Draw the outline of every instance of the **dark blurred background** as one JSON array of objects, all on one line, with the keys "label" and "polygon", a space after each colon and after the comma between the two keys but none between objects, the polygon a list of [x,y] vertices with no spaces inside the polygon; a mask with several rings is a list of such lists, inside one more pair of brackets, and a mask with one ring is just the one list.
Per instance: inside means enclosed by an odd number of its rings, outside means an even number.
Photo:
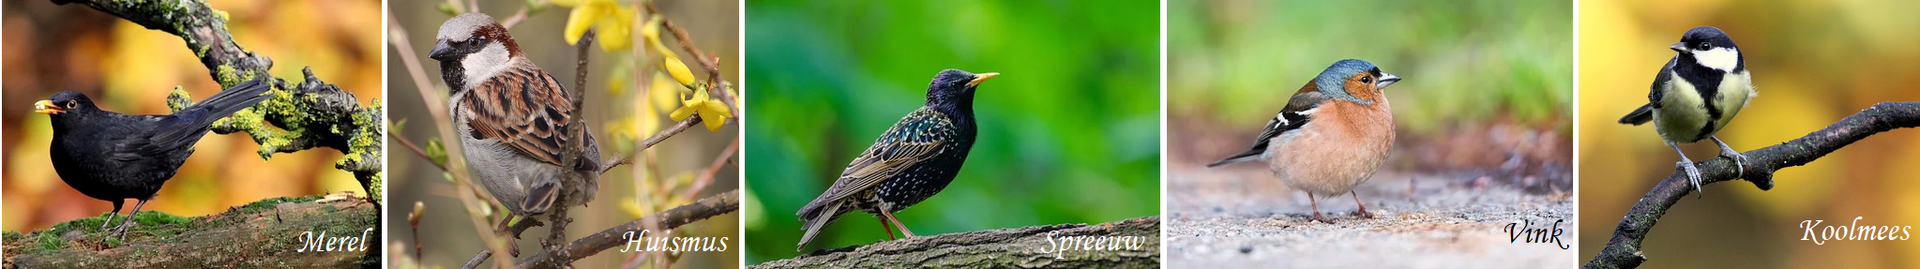
[{"label": "dark blurred background", "polygon": [[[1714,26],[1726,31],[1740,48],[1759,94],[1718,136],[1736,150],[1748,151],[1798,138],[1879,102],[1920,100],[1920,93],[1910,86],[1920,82],[1920,50],[1920,15],[1920,1],[1584,1],[1581,5],[1581,140],[1580,251],[1583,263],[1601,249],[1627,210],[1660,180],[1674,171],[1675,152],[1664,144],[1651,126],[1627,126],[1614,121],[1644,102],[1655,71],[1675,54],[1667,48],[1692,26]],[[1847,226],[1858,216],[1860,225],[1920,225],[1920,183],[1913,180],[1920,167],[1920,131],[1895,130],[1864,139],[1802,167],[1784,168],[1775,175],[1776,188],[1765,192],[1742,180],[1706,186],[1702,197],[1688,197],[1668,211],[1644,242],[1643,251],[1651,259],[1644,268],[1920,268],[1920,247],[1908,241],[1828,241],[1824,246],[1801,240],[1805,231],[1797,226],[1804,220],[1823,220],[1825,225]],[[1696,162],[1715,158],[1718,147],[1709,142],[1682,146]]]},{"label": "dark blurred background", "polygon": [[[685,203],[738,188],[738,165],[724,164],[709,184],[694,196],[686,196],[694,177],[707,169],[727,146],[738,138],[738,124],[728,124],[713,132],[698,125],[655,146],[651,154],[638,154],[634,164],[617,167],[602,176],[597,198],[583,207],[575,207],[569,212],[575,222],[567,228],[571,240]],[[592,50],[584,106],[579,112],[599,140],[604,161],[633,152],[634,144],[673,123],[667,113],[680,107],[679,96],[688,90],[655,73],[660,56],[647,52],[638,30],[650,15],[634,1],[613,1],[623,8],[637,8],[630,50],[608,52],[595,45]],[[387,216],[395,220],[405,220],[411,205],[418,200],[427,206],[417,233],[403,221],[390,222],[393,255],[419,257],[427,267],[457,267],[484,248],[467,212],[456,197],[456,185],[426,159],[390,139],[389,203],[396,206]],[[417,81],[392,45],[382,44],[392,58],[387,64],[392,99],[388,117],[394,122],[407,122],[399,134],[421,145],[441,137],[424,102],[446,103],[447,92],[437,62],[424,56],[434,45],[437,28],[453,16],[435,7],[447,1],[397,1],[389,3],[395,25],[405,33],[405,37],[426,81]],[[479,11],[504,22],[519,12],[539,8],[508,29],[529,59],[573,90],[578,54],[561,36],[572,9],[539,1],[478,1]],[[666,17],[685,29],[702,50],[717,58],[722,76],[739,84],[739,5],[732,1],[654,0]],[[739,263],[738,214],[727,214],[685,225],[670,234],[676,237],[728,237],[728,252],[686,252],[671,267],[736,267]],[[654,256],[612,249],[573,264],[582,268],[614,268]],[[685,53],[669,31],[661,30],[665,45],[678,54],[702,81],[708,76],[690,54]],[[523,256],[538,250],[550,227],[528,229],[518,242]],[[461,159],[458,142],[443,141],[453,160]],[[431,86],[424,98],[419,83]],[[421,243],[424,254],[414,252],[415,242]],[[651,265],[656,259],[631,264]]]},{"label": "dark blurred background", "polygon": [[[110,202],[89,198],[66,185],[53,170],[48,155],[52,132],[47,115],[32,113],[32,103],[60,91],[73,90],[86,94],[103,109],[128,114],[166,114],[165,95],[178,85],[199,101],[222,89],[179,37],[146,28],[81,5],[60,5],[37,0],[4,2],[4,89],[3,118],[5,177],[5,230],[18,231],[48,228],[57,223],[104,214],[113,207]],[[238,45],[275,61],[270,74],[299,84],[302,68],[311,66],[316,76],[353,93],[364,107],[381,98],[379,1],[210,1],[208,5],[229,15],[228,27]],[[141,211],[155,210],[181,216],[207,215],[268,197],[299,196],[345,191],[364,192],[351,174],[333,168],[341,153],[325,148],[273,155],[271,161],[262,160],[255,152],[259,146],[243,135],[208,135],[196,144],[196,152]],[[128,200],[122,215],[130,210],[135,200]]]},{"label": "dark blurred background", "polygon": [[[748,264],[798,256],[794,248],[802,232],[795,212],[830,186],[847,164],[895,122],[924,103],[926,87],[936,73],[947,68],[1003,74],[979,86],[975,106],[981,132],[966,164],[952,184],[938,195],[895,215],[919,236],[1060,223],[1097,223],[1154,215],[1159,211],[1159,177],[1158,4],[1144,1],[748,1],[749,85],[755,85],[747,110],[755,112],[747,140],[749,195],[745,202]],[[824,229],[809,249],[834,248],[887,240],[871,214],[850,213]]]}]

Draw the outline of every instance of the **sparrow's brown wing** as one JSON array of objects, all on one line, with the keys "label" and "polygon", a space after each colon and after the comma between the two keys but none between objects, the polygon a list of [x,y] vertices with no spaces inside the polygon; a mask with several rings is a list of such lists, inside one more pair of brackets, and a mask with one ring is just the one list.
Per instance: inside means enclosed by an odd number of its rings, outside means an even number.
[{"label": "sparrow's brown wing", "polygon": [[958,132],[949,118],[931,109],[923,108],[908,115],[878,138],[872,145],[852,161],[840,177],[817,201],[837,201],[877,186],[882,182],[899,174],[908,168],[927,161],[942,150],[948,139]]},{"label": "sparrow's brown wing", "polygon": [[516,59],[513,66],[482,82],[460,101],[471,117],[468,123],[472,130],[468,135],[479,138],[503,141],[518,153],[547,163],[562,165],[561,156],[568,139],[570,116],[572,105],[561,83],[536,66],[522,59]]}]

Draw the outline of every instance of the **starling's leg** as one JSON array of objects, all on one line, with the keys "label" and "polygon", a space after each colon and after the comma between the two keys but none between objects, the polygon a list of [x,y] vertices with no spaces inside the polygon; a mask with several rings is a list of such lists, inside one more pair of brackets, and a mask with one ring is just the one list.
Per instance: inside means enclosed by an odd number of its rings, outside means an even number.
[{"label": "starling's leg", "polygon": [[1356,191],[1350,191],[1356,202],[1355,204],[1359,206],[1359,210],[1357,214],[1363,218],[1374,218],[1373,214],[1369,213],[1364,206],[1364,204],[1358,199]]},{"label": "starling's leg", "polygon": [[1749,162],[1748,158],[1742,154],[1734,150],[1716,137],[1710,136],[1713,141],[1717,143],[1721,150],[1720,156],[1727,157],[1733,160],[1736,165],[1737,177],[1744,178],[1744,164]]},{"label": "starling's leg", "polygon": [[1703,195],[1701,188],[1701,175],[1698,169],[1691,160],[1686,157],[1684,151],[1681,151],[1675,142],[1669,141],[1666,143],[1680,154],[1681,161],[1676,163],[1676,167],[1683,169],[1694,189],[1696,193],[1700,193]]},{"label": "starling's leg", "polygon": [[1332,224],[1331,219],[1326,218],[1320,214],[1320,213],[1317,209],[1317,202],[1314,198],[1312,193],[1308,192],[1310,202],[1310,206],[1313,211],[1313,220],[1321,221],[1322,222]]},{"label": "starling's leg", "polygon": [[892,221],[897,228],[901,231],[902,237],[914,237],[915,235],[901,222],[896,219],[889,211],[883,208],[882,210],[878,210],[889,220]]},{"label": "starling's leg", "polygon": [[887,233],[889,237],[889,241],[897,239],[893,231],[893,228],[887,220],[876,217],[876,219],[883,225],[883,230]]},{"label": "starling's leg", "polygon": [[105,232],[108,226],[116,216],[118,211],[122,210],[123,200],[116,200],[112,201],[114,207],[113,211],[110,211],[106,220],[104,220],[102,226],[97,230],[101,232]]},{"label": "starling's leg", "polygon": [[138,212],[147,200],[145,199],[139,199],[135,206],[129,214],[129,217],[124,219],[122,223],[111,236],[117,237],[123,241],[128,229],[134,224],[133,221],[137,215]]}]

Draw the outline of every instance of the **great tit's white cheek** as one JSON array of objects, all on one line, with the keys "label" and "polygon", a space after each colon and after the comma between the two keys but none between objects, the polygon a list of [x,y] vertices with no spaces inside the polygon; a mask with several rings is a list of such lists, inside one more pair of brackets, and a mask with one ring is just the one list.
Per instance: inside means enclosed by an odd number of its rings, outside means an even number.
[{"label": "great tit's white cheek", "polygon": [[1719,47],[1708,50],[1690,50],[1698,64],[1724,72],[1730,72],[1738,66],[1739,62],[1739,52],[1733,48],[1723,47]]}]

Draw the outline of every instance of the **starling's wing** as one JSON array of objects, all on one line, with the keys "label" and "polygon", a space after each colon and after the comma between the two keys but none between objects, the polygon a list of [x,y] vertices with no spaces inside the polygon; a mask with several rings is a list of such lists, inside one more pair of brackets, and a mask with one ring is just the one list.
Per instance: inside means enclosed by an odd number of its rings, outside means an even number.
[{"label": "starling's wing", "polygon": [[144,128],[151,131],[151,136],[135,140],[127,140],[126,148],[116,151],[115,159],[121,159],[120,154],[127,154],[126,158],[140,158],[144,156],[154,156],[192,146],[209,130],[211,123],[269,98],[261,94],[272,88],[263,78],[244,82],[228,88],[195,104],[182,109],[166,116],[130,116],[126,117],[151,125]]},{"label": "starling's wing", "polygon": [[959,133],[948,116],[930,109],[923,108],[910,114],[888,130],[846,168],[836,183],[820,196],[827,201],[837,201],[874,187],[887,179],[898,175],[906,169],[927,161],[942,151],[944,145]]},{"label": "starling's wing", "polygon": [[[564,164],[561,160],[570,130],[572,103],[561,83],[536,66],[522,59],[516,59],[512,68],[505,69],[477,86],[461,100],[466,113],[472,117],[467,120],[472,131],[468,135],[476,138],[500,140],[521,155],[555,165]],[[593,159],[583,155],[577,168],[598,166]]]},{"label": "starling's wing", "polygon": [[1208,165],[1210,168],[1253,159],[1265,152],[1271,143],[1273,138],[1290,131],[1296,130],[1303,126],[1311,119],[1310,115],[1314,109],[1331,98],[1320,91],[1308,89],[1295,94],[1289,101],[1288,105],[1275,115],[1265,126],[1261,134],[1256,139],[1249,149]]},{"label": "starling's wing", "polygon": [[1672,76],[1672,70],[1675,66],[1677,62],[1677,56],[1661,68],[1651,86],[1648,96],[1649,102],[1624,116],[1618,122],[1624,124],[1638,125],[1643,124],[1652,120],[1652,111],[1661,107],[1661,101],[1666,90],[1671,82]]}]

